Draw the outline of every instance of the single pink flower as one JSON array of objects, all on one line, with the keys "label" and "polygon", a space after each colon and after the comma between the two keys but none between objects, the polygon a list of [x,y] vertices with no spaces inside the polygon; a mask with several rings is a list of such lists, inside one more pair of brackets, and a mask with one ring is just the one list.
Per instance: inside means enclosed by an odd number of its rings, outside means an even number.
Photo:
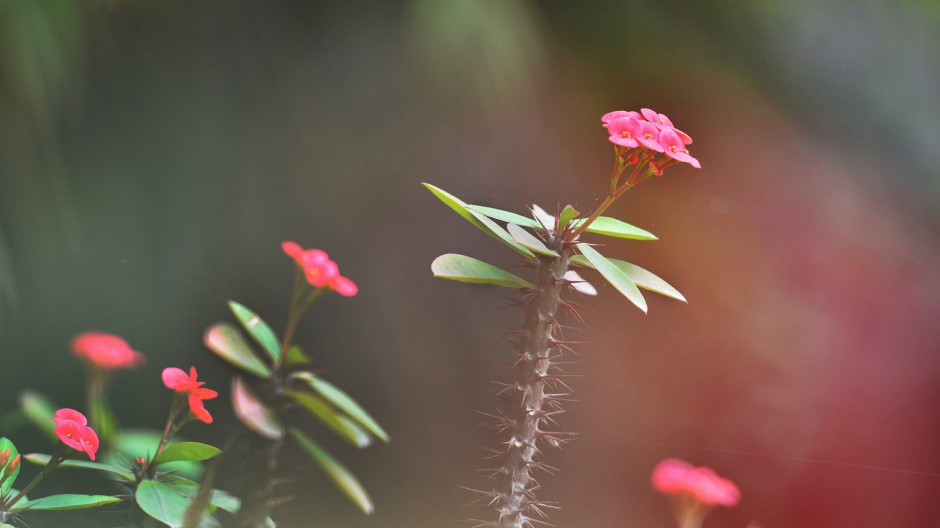
[{"label": "single pink flower", "polygon": [[333,278],[339,275],[338,266],[331,260],[326,252],[318,249],[313,249],[305,250],[297,244],[289,241],[282,242],[282,249],[286,254],[294,259],[297,264],[303,271],[308,282],[313,286],[318,288],[328,285]]},{"label": "single pink flower", "polygon": [[71,347],[75,356],[103,370],[112,370],[122,368],[135,368],[144,362],[144,356],[131,348],[125,340],[115,335],[95,332],[87,332],[74,337],[71,342]]},{"label": "single pink flower", "polygon": [[659,135],[659,143],[664,149],[664,153],[668,156],[678,161],[688,163],[696,168],[701,168],[699,161],[690,155],[683,142],[674,129],[670,128],[664,128]]},{"label": "single pink flower", "polygon": [[663,114],[660,114],[648,108],[642,108],[641,112],[645,119],[660,129],[666,127],[672,128],[673,124],[669,118]]},{"label": "single pink flower", "polygon": [[660,132],[655,126],[647,121],[638,121],[640,128],[636,135],[636,139],[640,144],[649,149],[658,152],[663,152],[664,148],[658,141],[658,139]]},{"label": "single pink flower", "polygon": [[632,117],[639,120],[643,118],[640,113],[633,111],[625,111],[619,110],[617,111],[610,112],[602,116],[602,126],[606,127],[615,119],[619,118]]},{"label": "single pink flower", "polygon": [[694,467],[683,461],[675,459],[666,459],[659,463],[655,468],[652,475],[652,485],[657,491],[669,495],[678,496],[682,495],[690,497],[699,503],[710,506],[714,505],[733,506],[740,502],[741,493],[735,484],[729,480],[720,477],[711,469],[704,467]]},{"label": "single pink flower", "polygon": [[179,368],[171,367],[163,369],[162,379],[165,386],[170,389],[179,392],[187,394],[190,411],[197,419],[206,423],[212,423],[213,419],[203,404],[203,400],[216,398],[219,394],[215,391],[201,386],[206,383],[198,381],[196,367],[191,367],[189,375]]},{"label": "single pink flower", "polygon": [[353,281],[343,276],[338,275],[330,282],[329,287],[341,295],[347,297],[355,296],[358,292],[358,287]]},{"label": "single pink flower", "polygon": [[618,145],[630,148],[634,148],[638,147],[637,135],[641,132],[641,126],[638,120],[632,117],[617,117],[610,122],[608,126],[609,140]]},{"label": "single pink flower", "polygon": [[93,462],[99,446],[99,438],[93,429],[87,426],[87,419],[83,414],[72,409],[64,408],[58,410],[52,420],[56,423],[55,434],[64,444],[80,452],[86,453]]}]

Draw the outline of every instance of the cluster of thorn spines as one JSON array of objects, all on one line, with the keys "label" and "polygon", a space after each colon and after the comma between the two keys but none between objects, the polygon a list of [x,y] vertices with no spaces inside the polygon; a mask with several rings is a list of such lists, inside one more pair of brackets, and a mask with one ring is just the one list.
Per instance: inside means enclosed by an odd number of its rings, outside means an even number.
[{"label": "cluster of thorn spines", "polygon": [[563,379],[571,376],[563,369],[571,361],[563,361],[565,354],[573,351],[564,336],[565,327],[557,320],[561,311],[581,321],[574,306],[560,297],[568,282],[563,278],[569,267],[568,254],[564,247],[557,247],[560,257],[542,258],[535,264],[535,287],[512,300],[524,310],[525,318],[523,325],[509,330],[507,338],[514,348],[515,361],[498,365],[511,372],[512,380],[508,382],[496,382],[495,398],[502,403],[495,413],[479,413],[487,419],[484,425],[495,429],[503,440],[499,448],[488,448],[485,459],[492,465],[480,473],[494,481],[492,490],[471,490],[481,495],[477,502],[485,501],[498,513],[497,521],[471,520],[475,527],[520,528],[548,525],[546,510],[558,508],[557,504],[536,499],[536,492],[540,486],[534,475],[541,471],[551,475],[558,470],[544,462],[541,447],[545,445],[560,447],[572,438],[573,433],[557,431],[557,417],[565,412],[561,404],[571,399],[572,389]]}]

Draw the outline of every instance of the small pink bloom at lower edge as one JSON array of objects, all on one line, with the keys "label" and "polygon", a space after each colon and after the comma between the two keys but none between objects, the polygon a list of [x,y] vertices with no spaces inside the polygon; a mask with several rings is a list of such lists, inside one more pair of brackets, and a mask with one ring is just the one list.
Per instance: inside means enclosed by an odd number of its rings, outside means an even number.
[{"label": "small pink bloom at lower edge", "polygon": [[74,337],[71,342],[71,347],[74,355],[101,369],[108,370],[137,367],[144,362],[144,356],[131,348],[125,340],[118,336],[110,334],[97,332],[87,332]]},{"label": "small pink bloom at lower edge", "polygon": [[740,501],[741,494],[736,485],[729,480],[719,477],[713,470],[703,467],[694,467],[687,463],[677,459],[665,459],[654,468],[651,481],[652,485],[657,491],[669,495],[685,495],[691,497],[702,504],[711,505],[734,506]]}]

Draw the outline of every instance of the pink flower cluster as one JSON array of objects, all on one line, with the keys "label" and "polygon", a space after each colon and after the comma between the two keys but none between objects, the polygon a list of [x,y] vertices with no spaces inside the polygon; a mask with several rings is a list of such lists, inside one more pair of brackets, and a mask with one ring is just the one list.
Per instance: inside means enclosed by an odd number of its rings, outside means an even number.
[{"label": "pink flower cluster", "polygon": [[282,250],[294,260],[304,273],[307,280],[311,285],[317,288],[328,287],[343,296],[350,297],[355,296],[358,292],[358,287],[354,282],[339,273],[338,266],[334,261],[330,260],[327,253],[318,249],[311,249],[305,250],[295,242],[286,241],[282,243]]},{"label": "pink flower cluster", "polygon": [[667,495],[680,496],[686,496],[704,505],[734,506],[740,501],[741,495],[739,490],[735,484],[729,480],[719,477],[711,468],[701,467],[695,467],[683,461],[676,459],[666,459],[659,463],[655,468],[652,475],[652,486],[658,491]]},{"label": "pink flower cluster", "polygon": [[93,462],[99,446],[99,438],[93,429],[87,425],[88,421],[82,413],[68,408],[58,409],[52,420],[56,423],[54,431],[57,437],[66,445],[80,452],[86,453]]},{"label": "pink flower cluster", "polygon": [[144,356],[131,348],[125,340],[115,335],[96,332],[87,332],[74,337],[71,342],[72,351],[75,356],[102,370],[113,370],[121,368],[135,368],[144,362]]},{"label": "pink flower cluster", "polygon": [[[666,167],[678,163],[687,163],[696,168],[701,168],[699,161],[691,156],[686,146],[692,143],[692,137],[675,128],[670,119],[666,116],[644,107],[640,112],[632,111],[613,111],[602,116],[602,123],[608,130],[610,141],[620,148],[621,154],[628,163],[636,163],[642,155],[650,159],[650,167],[659,177]],[[655,153],[660,153],[669,158],[654,159]],[[640,149],[627,155],[629,149]]]}]

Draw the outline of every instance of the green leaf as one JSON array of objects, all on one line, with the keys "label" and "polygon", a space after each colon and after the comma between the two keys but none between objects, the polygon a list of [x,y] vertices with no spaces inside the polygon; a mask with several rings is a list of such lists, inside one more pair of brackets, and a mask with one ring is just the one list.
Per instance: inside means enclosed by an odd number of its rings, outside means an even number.
[{"label": "green leaf", "polygon": [[[138,457],[150,458],[155,452],[160,442],[161,433],[153,430],[133,429],[125,429],[116,437],[113,451],[105,456],[105,461],[113,465],[119,465],[128,460],[133,460]],[[174,472],[190,478],[199,478],[203,471],[202,465],[198,462],[179,461],[164,464],[161,470]],[[183,440],[177,434],[176,441],[171,441],[170,445]]]},{"label": "green leaf", "polygon": [[577,217],[580,213],[576,210],[570,205],[566,205],[559,215],[558,220],[558,230],[562,231],[566,228],[570,221]]},{"label": "green leaf", "polygon": [[10,491],[19,473],[21,466],[21,461],[15,461],[15,458],[19,453],[14,444],[8,438],[4,437],[0,439],[0,451],[5,451],[9,450],[9,454],[6,461],[0,469],[0,498],[5,498]]},{"label": "green leaf", "polygon": [[173,528],[178,528],[182,526],[185,512],[189,504],[189,499],[170,486],[162,482],[151,480],[144,480],[139,485],[135,494],[136,502],[145,513],[157,520]]},{"label": "green leaf", "polygon": [[467,208],[491,218],[509,223],[513,223],[522,226],[541,229],[542,225],[535,220],[515,213],[498,209],[476,205],[467,205]]},{"label": "green leaf", "polygon": [[514,241],[512,237],[502,228],[484,215],[469,209],[467,204],[445,191],[427,183],[422,184],[448,206],[479,229],[507,245],[518,252],[530,259],[535,259],[534,255],[526,248]]},{"label": "green leaf", "polygon": [[277,415],[269,408],[243,383],[241,379],[236,377],[233,381],[232,396],[233,408],[239,420],[249,428],[261,436],[273,440],[283,439],[284,429]]},{"label": "green leaf", "polygon": [[371,432],[383,442],[388,443],[390,439],[388,435],[370,415],[355,401],[342,390],[324,379],[309,372],[301,372],[294,375],[295,379],[303,381],[324,398],[345,413],[359,424]]},{"label": "green leaf", "polygon": [[292,345],[288,350],[285,356],[284,362],[284,366],[289,370],[295,367],[306,365],[312,362],[311,358],[304,353],[302,349],[297,345]]},{"label": "green leaf", "polygon": [[103,495],[63,494],[49,496],[27,501],[19,501],[10,509],[14,511],[21,510],[69,510],[91,508],[119,502],[123,499],[118,497]]},{"label": "green leaf", "polygon": [[[195,497],[200,487],[200,483],[177,475],[165,475],[161,480],[172,486],[182,495],[191,499]],[[238,498],[231,494],[225,491],[217,489],[213,489],[209,504],[215,507],[231,513],[237,513],[240,507],[240,502]]]},{"label": "green leaf", "polygon": [[206,347],[230,363],[250,373],[263,378],[270,378],[272,373],[269,367],[255,355],[250,345],[246,342],[237,328],[227,323],[218,323],[208,328],[204,336],[204,343]]},{"label": "green leaf", "polygon": [[289,431],[314,462],[318,464],[340,489],[344,493],[367,515],[371,515],[374,510],[374,505],[369,495],[356,477],[311,439],[296,428],[290,427]]},{"label": "green leaf", "polygon": [[[687,302],[684,296],[677,290],[661,278],[650,272],[636,265],[617,259],[607,259],[619,268],[638,286],[642,288],[683,302]],[[590,267],[594,266],[583,256],[577,255],[570,259],[572,263]]]},{"label": "green leaf", "polygon": [[220,454],[221,450],[213,446],[207,444],[196,442],[181,442],[170,445],[163,450],[153,463],[156,465],[177,461],[200,461],[210,459]]},{"label": "green leaf", "polygon": [[576,247],[599,273],[612,285],[635,305],[645,313],[647,312],[647,305],[645,300],[637,287],[629,277],[618,267],[587,244],[583,243],[577,243]]},{"label": "green leaf", "polygon": [[275,365],[280,364],[281,354],[280,345],[276,335],[270,327],[256,314],[246,307],[234,301],[229,301],[229,307],[233,313],[248,333],[268,354]]},{"label": "green leaf", "polygon": [[513,223],[507,223],[507,230],[514,239],[519,243],[533,251],[541,254],[556,257],[560,256],[557,252],[548,248],[542,241],[521,227]]},{"label": "green leaf", "polygon": [[58,408],[49,398],[37,392],[31,391],[23,391],[20,396],[20,404],[23,411],[27,418],[52,440],[57,442],[58,440],[55,434],[55,423],[51,420]]},{"label": "green leaf", "polygon": [[534,285],[519,277],[494,266],[474,258],[457,254],[445,254],[438,257],[432,262],[431,269],[435,277],[463,282],[489,284],[511,288],[532,289]]},{"label": "green leaf", "polygon": [[361,427],[335,409],[321,398],[311,394],[295,391],[288,391],[284,394],[293,399],[325,425],[346,441],[359,448],[365,448],[371,444],[371,436]]},{"label": "green leaf", "polygon": [[[586,231],[592,233],[600,234],[614,237],[641,240],[658,240],[656,236],[649,232],[640,228],[636,227],[614,218],[609,217],[599,216],[587,227]],[[588,219],[576,220],[574,226],[579,226]]]},{"label": "green leaf", "polygon": [[[106,472],[113,474],[128,482],[133,482],[135,479],[133,472],[123,467],[98,462],[94,462],[82,460],[65,460],[56,467],[88,469]],[[50,455],[35,453],[31,453],[23,456],[28,461],[35,464],[45,466],[50,460]]]}]

